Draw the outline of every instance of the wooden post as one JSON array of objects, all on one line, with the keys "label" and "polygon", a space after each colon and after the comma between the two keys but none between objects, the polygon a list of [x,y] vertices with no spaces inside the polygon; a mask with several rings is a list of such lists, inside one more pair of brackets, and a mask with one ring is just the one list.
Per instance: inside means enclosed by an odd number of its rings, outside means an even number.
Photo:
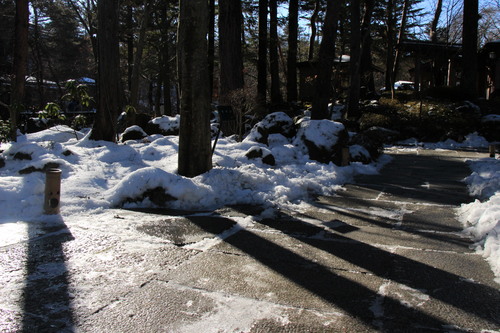
[{"label": "wooden post", "polygon": [[350,163],[350,158],[349,147],[343,147],[342,150],[342,159],[341,166],[348,166]]},{"label": "wooden post", "polygon": [[489,147],[489,155],[491,158],[495,158],[496,146],[495,144],[490,144]]},{"label": "wooden post", "polygon": [[49,215],[54,214],[58,214],[60,206],[60,196],[61,174],[61,169],[48,169],[46,173],[45,193],[44,208],[44,212]]}]

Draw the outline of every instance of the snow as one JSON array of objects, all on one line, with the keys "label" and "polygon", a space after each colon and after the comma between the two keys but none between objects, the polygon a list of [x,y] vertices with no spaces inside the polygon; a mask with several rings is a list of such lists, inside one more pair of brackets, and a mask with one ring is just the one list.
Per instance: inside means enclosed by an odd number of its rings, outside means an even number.
[{"label": "snow", "polygon": [[[160,187],[173,199],[166,202],[168,208],[186,210],[211,210],[225,205],[242,204],[262,205],[267,208],[261,216],[273,214],[275,208],[301,205],[313,194],[331,195],[358,174],[375,174],[390,158],[384,155],[374,164],[353,163],[345,167],[320,163],[309,159],[306,150],[297,149],[291,140],[279,133],[268,134],[268,146],[249,140],[239,142],[220,137],[213,158],[214,169],[193,179],[177,175],[177,157],[179,140],[177,136],[152,135],[141,141],[131,140],[121,144],[89,140],[85,132],[76,132],[67,127],[58,126],[50,129],[20,137],[17,143],[0,144],[0,152],[6,164],[0,170],[0,246],[18,243],[28,238],[28,225],[58,223],[57,218],[43,214],[45,174],[38,171],[22,175],[18,171],[31,167],[41,170],[48,163],[57,163],[62,171],[61,200],[60,214],[66,225],[84,227],[88,223],[100,229],[117,232],[124,239],[137,236],[127,234],[129,226],[120,222],[113,207],[156,207],[149,198],[142,198],[144,192]],[[499,159],[483,159],[468,162],[473,173],[465,180],[472,195],[479,197],[476,201],[461,206],[458,210],[459,219],[464,225],[465,231],[473,236],[477,243],[477,249],[487,259],[500,283],[500,184]],[[318,136],[318,131],[327,126],[329,132],[338,133],[344,129],[342,124],[329,121],[304,120],[297,134],[328,146],[337,140],[336,136]],[[405,144],[423,146],[430,149],[445,149],[463,147],[487,147],[486,139],[472,133],[461,143],[449,141],[436,144],[424,144],[410,140]],[[255,145],[275,157],[276,166],[269,166],[260,159],[248,159],[244,154]],[[251,218],[238,221],[237,226],[228,232],[233,233],[251,222]],[[199,251],[209,247],[213,239],[195,245]],[[28,154],[31,160],[13,159],[17,152]],[[350,153],[367,154],[363,147],[353,146]],[[376,314],[380,311],[374,302],[372,311]],[[58,267],[45,267],[57,273]],[[385,217],[398,219],[399,215]],[[165,119],[166,124],[173,119]]]},{"label": "snow", "polygon": [[473,173],[464,180],[468,185],[470,194],[478,198],[473,202],[468,204],[464,204],[458,209],[459,218],[463,224],[466,232],[473,236],[477,243],[476,244],[477,251],[483,255],[489,262],[496,277],[496,281],[500,284],[500,160],[492,158],[486,158],[478,160],[469,161],[469,165]]},{"label": "snow", "polygon": [[155,118],[150,121],[154,124],[157,125],[163,130],[166,132],[174,131],[179,129],[180,125],[180,115],[177,115],[172,117],[163,115],[163,116]]},{"label": "snow", "polygon": [[[219,139],[213,159],[214,168],[210,172],[191,179],[177,175],[178,136],[151,135],[142,141],[130,140],[123,144],[88,140],[82,132],[76,132],[67,127],[59,126],[36,133],[20,137],[17,143],[1,144],[0,149],[6,165],[0,169],[0,205],[2,209],[0,228],[4,228],[6,224],[18,221],[28,222],[38,219],[43,213],[42,207],[44,191],[45,176],[42,170],[49,163],[57,163],[62,171],[61,214],[67,220],[76,214],[91,212],[102,212],[109,208],[125,206],[155,207],[150,200],[140,196],[146,191],[161,187],[175,199],[167,202],[167,208],[198,210],[212,209],[231,204],[260,204],[268,206],[285,205],[307,199],[311,193],[330,194],[359,173],[374,174],[383,163],[384,159],[377,164],[364,165],[357,163],[344,167],[309,160],[307,154],[295,149],[290,140],[279,134],[270,134],[269,146],[249,141],[237,142],[227,138]],[[248,159],[244,154],[256,145],[275,156],[277,166],[271,167],[258,159]],[[318,121],[315,127],[303,126],[301,131],[307,136],[315,135],[309,129],[325,125]],[[19,171],[31,166],[39,171],[21,175]],[[30,160],[15,159],[14,155],[19,152],[29,155]],[[335,137],[313,138],[329,144]],[[342,129],[340,124],[329,122],[338,130]]]},{"label": "snow", "polygon": [[481,120],[483,122],[500,122],[500,115],[494,114],[490,114],[482,117]]},{"label": "snow", "polygon": [[316,143],[318,147],[328,149],[337,143],[339,133],[345,129],[343,123],[335,122],[328,120],[305,120],[300,123],[300,127],[297,133],[296,139],[294,143],[305,151],[307,151],[307,147],[303,144],[303,140]]},{"label": "snow", "polygon": [[469,148],[489,148],[489,142],[485,138],[481,136],[477,133],[472,133],[466,136],[464,142],[458,142],[449,138],[445,141],[434,143],[424,143],[418,142],[415,138],[411,138],[403,141],[398,142],[398,144],[414,146],[422,146],[428,149],[446,149]]}]

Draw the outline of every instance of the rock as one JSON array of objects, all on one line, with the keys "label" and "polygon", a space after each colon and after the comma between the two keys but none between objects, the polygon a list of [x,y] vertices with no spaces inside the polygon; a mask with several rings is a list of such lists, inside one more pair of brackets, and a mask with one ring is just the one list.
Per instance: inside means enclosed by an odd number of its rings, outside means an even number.
[{"label": "rock", "polygon": [[37,168],[33,166],[30,166],[20,170],[19,173],[20,174],[30,174],[34,172],[45,172],[50,169],[56,169],[60,167],[60,164],[55,162],[48,162],[42,167],[44,168]]},{"label": "rock", "polygon": [[132,201],[140,202],[147,198],[149,198],[150,201],[156,205],[161,207],[166,206],[167,202],[176,200],[178,199],[167,193],[167,191],[162,187],[156,187],[156,188],[145,191],[141,197],[135,200],[129,199],[129,201],[134,202]]},{"label": "rock", "polygon": [[2,157],[0,157],[0,168],[3,168],[4,167],[6,163],[5,164],[5,159]]},{"label": "rock", "polygon": [[400,133],[397,131],[381,127],[375,126],[374,127],[370,127],[370,128],[363,132],[363,134],[367,136],[371,139],[379,142],[380,143],[393,143],[397,141],[400,137]]},{"label": "rock", "polygon": [[122,133],[121,139],[121,143],[129,140],[140,140],[146,137],[147,135],[142,128],[136,125],[129,127]]},{"label": "rock", "polygon": [[257,142],[262,143],[267,145],[268,143],[267,139],[270,134],[281,134],[288,138],[292,138],[295,133],[295,128],[294,124],[293,119],[289,117],[286,113],[282,112],[275,112],[266,116],[263,120],[259,122],[253,127],[248,136],[245,140],[248,140]]},{"label": "rock", "polygon": [[488,141],[492,142],[496,142],[500,141],[500,115],[494,114],[490,114],[482,117],[480,126],[479,131],[480,135],[484,136]]},{"label": "rock", "polygon": [[16,160],[32,160],[31,154],[20,152],[18,152],[14,154],[13,159]]},{"label": "rock", "polygon": [[276,164],[275,159],[271,152],[268,149],[261,147],[256,146],[251,148],[245,153],[246,158],[252,159],[261,158],[263,163],[273,166]]},{"label": "rock", "polygon": [[324,119],[325,120],[305,120],[300,122],[298,131],[293,143],[305,153],[308,153],[311,159],[324,163],[332,162],[340,166],[342,162],[342,148],[348,145],[348,134],[343,124],[338,122]]},{"label": "rock", "polygon": [[364,164],[368,164],[372,162],[373,158],[368,150],[364,147],[356,144],[357,145],[350,146],[349,149],[350,161],[353,162],[360,162]]},{"label": "rock", "polygon": [[169,135],[178,135],[180,127],[180,114],[173,117],[168,116],[164,116],[158,117],[150,120],[144,130],[150,135],[156,134]]}]

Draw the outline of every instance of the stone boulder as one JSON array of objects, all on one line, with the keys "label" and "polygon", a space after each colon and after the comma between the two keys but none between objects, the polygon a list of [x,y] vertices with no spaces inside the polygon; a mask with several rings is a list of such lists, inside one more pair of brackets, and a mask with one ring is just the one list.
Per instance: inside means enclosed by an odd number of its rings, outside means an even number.
[{"label": "stone boulder", "polygon": [[308,154],[311,159],[324,163],[334,162],[337,165],[341,165],[342,161],[342,148],[347,146],[348,140],[348,133],[342,123],[324,119],[325,120],[304,120],[299,123],[299,129],[292,143],[304,152]]},{"label": "stone boulder", "polygon": [[124,142],[130,140],[141,140],[146,137],[147,137],[147,133],[140,127],[136,125],[132,125],[134,126],[129,127],[122,133],[120,142]]},{"label": "stone boulder", "polygon": [[486,138],[489,142],[500,142],[500,115],[496,114],[490,114],[482,117],[481,122],[479,133]]},{"label": "stone boulder", "polygon": [[[358,145],[364,148],[369,154],[372,160],[376,160],[381,154],[383,150],[383,145],[387,143],[393,143],[400,138],[400,133],[392,130],[381,127],[372,127],[362,132],[357,134],[352,137],[349,143],[351,146]],[[361,158],[360,161],[363,162],[366,158]],[[353,161],[357,160],[354,157]]]},{"label": "stone boulder", "polygon": [[161,187],[157,187],[155,188],[146,190],[140,197],[134,198],[128,198],[125,202],[141,202],[147,198],[155,205],[159,207],[167,206],[168,202],[178,200],[174,196],[170,195],[165,188]]},{"label": "stone boulder", "polygon": [[356,144],[349,147],[349,158],[350,162],[360,162],[364,164],[368,164],[372,162],[374,159],[368,150],[364,147],[360,145]]},{"label": "stone boulder", "polygon": [[292,138],[295,134],[295,128],[294,124],[293,119],[283,112],[275,112],[266,116],[263,120],[259,122],[254,126],[245,140],[247,140],[262,143],[268,145],[268,136],[271,134],[281,134],[288,138]]},{"label": "stone boulder", "polygon": [[145,131],[150,135],[156,134],[169,135],[179,135],[180,123],[180,114],[172,117],[163,115],[164,116],[154,118],[148,122],[147,127],[146,125]]},{"label": "stone boulder", "polygon": [[249,149],[245,154],[245,156],[249,159],[255,159],[259,158],[261,159],[263,163],[273,166],[276,164],[275,159],[271,151],[265,148],[257,146],[254,146]]}]

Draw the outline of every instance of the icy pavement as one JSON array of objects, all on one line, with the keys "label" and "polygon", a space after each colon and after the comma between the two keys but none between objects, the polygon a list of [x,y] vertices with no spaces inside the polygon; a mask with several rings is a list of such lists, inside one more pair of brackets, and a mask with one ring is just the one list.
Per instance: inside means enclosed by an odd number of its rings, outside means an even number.
[{"label": "icy pavement", "polygon": [[462,179],[470,174],[464,159],[479,156],[472,152],[399,149],[388,152],[395,158],[379,175],[357,177],[356,184],[347,186],[335,196],[322,196],[313,202],[275,211],[251,206],[235,206],[204,212],[108,210],[72,216],[66,220],[60,217],[46,218],[37,223],[19,222],[11,227],[17,237],[0,248],[0,332],[55,332],[343,332],[379,331],[398,332],[491,332],[500,330],[500,290],[486,261],[471,249],[472,242],[463,232],[454,212],[460,203],[470,201]]}]

